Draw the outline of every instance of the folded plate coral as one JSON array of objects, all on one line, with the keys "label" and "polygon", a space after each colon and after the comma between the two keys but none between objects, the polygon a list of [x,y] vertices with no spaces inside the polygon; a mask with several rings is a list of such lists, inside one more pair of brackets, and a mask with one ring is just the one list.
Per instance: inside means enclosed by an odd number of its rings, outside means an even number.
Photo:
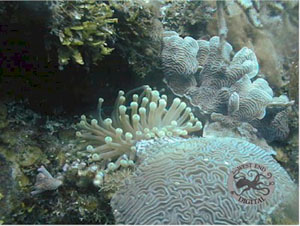
[{"label": "folded plate coral", "polygon": [[144,90],[141,95],[134,94],[129,107],[124,106],[126,99],[123,90],[119,92],[111,118],[102,119],[101,112],[102,104],[104,100],[100,97],[98,108],[99,112],[99,116],[98,120],[94,119],[89,123],[83,114],[79,127],[83,130],[77,131],[76,135],[83,140],[88,141],[88,145],[85,151],[80,152],[80,157],[85,158],[89,166],[89,171],[95,172],[96,176],[94,182],[95,185],[101,185],[103,178],[105,172],[115,170],[121,166],[125,167],[134,165],[134,161],[136,156],[136,150],[135,145],[137,141],[163,137],[180,136],[186,136],[188,133],[202,129],[201,122],[191,113],[191,109],[183,102],[179,98],[175,98],[169,108],[167,108],[167,95],[162,95],[157,91],[152,89],[148,86],[144,86]]},{"label": "folded plate coral", "polygon": [[[251,224],[264,223],[267,217],[279,204],[287,199],[290,193],[294,191],[295,186],[285,170],[280,166],[272,156],[273,152],[263,150],[255,145],[239,139],[231,138],[214,138],[191,138],[172,142],[153,144],[149,146],[142,162],[132,176],[126,179],[123,185],[112,198],[111,203],[117,224]],[[263,203],[251,205],[240,203],[233,198],[227,186],[230,173],[235,167],[248,162],[260,164],[264,166],[272,173],[275,180],[275,190]],[[247,194],[252,197],[259,194],[259,190],[250,189]]]},{"label": "folded plate coral", "polygon": [[[178,96],[188,99],[191,105],[199,109],[201,114],[214,115],[213,120],[225,121],[224,119],[231,122],[250,122],[263,119],[266,114],[266,108],[277,106],[287,106],[294,103],[284,96],[278,97],[273,97],[273,91],[266,80],[259,78],[253,81],[259,70],[259,66],[254,52],[250,49],[245,47],[240,50],[231,58],[232,46],[226,42],[221,52],[219,37],[215,36],[208,41],[204,40],[195,40],[190,37],[180,38],[176,32],[172,31],[165,31],[164,44],[162,58],[162,62],[165,75],[165,82],[172,92]],[[289,131],[275,123],[273,127],[277,131]],[[196,60],[198,61],[199,71],[196,63],[190,64]],[[168,55],[175,55],[178,53],[179,57],[171,57]],[[282,139],[286,137],[287,133],[282,133]],[[192,44],[194,45],[187,45],[187,41]],[[194,44],[198,42],[198,48]],[[258,123],[254,124],[259,127]],[[197,54],[194,53],[198,49]]]}]

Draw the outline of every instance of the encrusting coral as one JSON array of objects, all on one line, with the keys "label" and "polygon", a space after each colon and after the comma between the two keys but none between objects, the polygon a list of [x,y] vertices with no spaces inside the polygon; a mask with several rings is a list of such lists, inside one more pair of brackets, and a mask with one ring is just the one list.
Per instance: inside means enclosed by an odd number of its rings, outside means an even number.
[{"label": "encrusting coral", "polygon": [[104,100],[100,97],[98,106],[99,114],[99,120],[92,119],[90,124],[87,120],[86,116],[82,115],[79,127],[83,130],[77,131],[76,135],[89,143],[85,151],[79,154],[88,158],[87,162],[92,163],[89,167],[96,175],[94,182],[95,185],[101,185],[103,181],[104,173],[115,170],[121,166],[124,167],[133,166],[137,151],[135,145],[138,140],[147,140],[155,138],[178,136],[186,136],[190,133],[202,129],[201,123],[193,114],[188,106],[178,98],[174,99],[170,107],[167,110],[167,95],[162,95],[157,91],[152,89],[148,86],[143,86],[144,90],[141,95],[134,94],[129,107],[124,106],[126,99],[123,91],[119,91],[111,118],[102,119],[101,112],[102,104]]}]

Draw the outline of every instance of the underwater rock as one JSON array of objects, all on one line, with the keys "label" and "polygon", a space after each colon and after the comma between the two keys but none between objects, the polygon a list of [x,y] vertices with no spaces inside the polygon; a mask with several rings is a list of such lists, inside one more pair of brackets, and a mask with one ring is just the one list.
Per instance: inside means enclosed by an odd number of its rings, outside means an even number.
[{"label": "underwater rock", "polygon": [[0,155],[0,182],[1,180],[0,187],[0,206],[1,204],[0,213],[0,220],[1,224],[10,222],[12,221],[11,216],[11,212],[19,207],[21,202],[20,193],[20,188],[18,182],[15,177],[14,174],[13,170],[14,170],[11,166],[11,162],[6,159],[1,153]]},{"label": "underwater rock", "polygon": [[33,146],[24,146],[17,155],[17,160],[20,165],[20,166],[25,167],[31,166],[34,164],[39,163],[44,160],[46,159],[46,157],[45,155],[39,147]]},{"label": "underwater rock", "polygon": [[0,129],[1,129],[5,128],[8,124],[7,115],[7,110],[6,106],[2,103],[0,101]]},{"label": "underwater rock", "polygon": [[216,7],[211,4],[214,1],[194,1],[184,0],[182,1],[166,1],[167,5],[166,3],[161,9],[162,13],[162,22],[165,30],[175,30],[182,36],[201,37],[207,35],[206,28],[213,16],[216,11]]},{"label": "underwater rock", "polygon": [[288,73],[290,78],[289,87],[288,85],[288,90],[289,98],[296,101],[295,102],[297,105],[299,102],[299,63],[298,56],[292,63],[292,65]]},{"label": "underwater rock", "polygon": [[[267,218],[279,204],[288,199],[291,193],[296,192],[296,187],[285,170],[281,167],[271,155],[276,153],[266,151],[246,141],[233,138],[193,138],[171,143],[167,143],[150,146],[147,150],[147,155],[132,176],[124,181],[123,185],[112,198],[111,204],[117,224],[254,224],[265,223]],[[268,196],[264,202],[257,204],[242,204],[233,198],[227,186],[230,173],[234,168],[245,163],[254,163],[264,165],[275,178],[275,188],[272,195]],[[250,189],[247,197],[254,197],[262,193]]]},{"label": "underwater rock", "polygon": [[160,68],[160,61],[159,56],[161,52],[163,27],[160,18],[161,14],[160,9],[162,1],[158,0],[147,1],[141,0],[128,1],[110,0],[109,3],[114,12],[113,16],[119,20],[114,26],[116,30],[115,51],[123,57],[137,77],[137,79],[144,78]]}]

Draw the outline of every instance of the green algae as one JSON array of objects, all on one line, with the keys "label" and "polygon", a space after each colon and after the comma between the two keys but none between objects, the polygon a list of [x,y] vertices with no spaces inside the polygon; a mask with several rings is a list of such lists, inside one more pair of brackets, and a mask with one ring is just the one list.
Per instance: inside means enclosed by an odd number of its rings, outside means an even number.
[{"label": "green algae", "polygon": [[84,0],[82,1],[73,1],[57,2],[52,9],[52,18],[50,24],[51,30],[59,38],[59,43],[54,43],[58,48],[58,60],[61,67],[65,66],[71,61],[72,61],[80,65],[85,65],[96,64],[103,59],[106,55],[110,55],[114,48],[109,47],[108,44],[109,40],[113,39],[115,32],[113,24],[118,22],[117,18],[113,18],[113,11],[108,4],[102,1]]},{"label": "green algae", "polygon": [[10,123],[7,120],[7,110],[6,106],[2,103],[0,101],[0,129],[2,129],[6,127],[8,127],[6,126]]}]

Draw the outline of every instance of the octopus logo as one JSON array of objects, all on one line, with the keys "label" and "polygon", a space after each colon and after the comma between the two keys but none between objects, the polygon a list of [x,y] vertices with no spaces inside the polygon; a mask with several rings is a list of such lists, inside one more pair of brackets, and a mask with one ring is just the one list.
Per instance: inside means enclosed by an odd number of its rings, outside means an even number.
[{"label": "octopus logo", "polygon": [[260,164],[254,163],[245,163],[233,169],[230,174],[228,180],[228,189],[231,194],[239,203],[252,205],[255,204],[259,204],[263,202],[270,197],[273,192],[275,188],[275,181],[272,173],[268,171],[266,167]]}]

